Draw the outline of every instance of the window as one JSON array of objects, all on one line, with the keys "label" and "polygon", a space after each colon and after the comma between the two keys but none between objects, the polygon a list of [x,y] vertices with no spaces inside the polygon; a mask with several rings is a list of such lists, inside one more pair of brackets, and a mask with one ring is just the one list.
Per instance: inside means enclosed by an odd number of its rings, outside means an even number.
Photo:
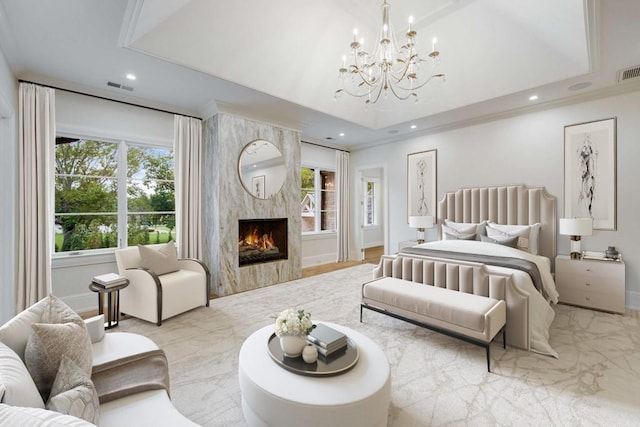
[{"label": "window", "polygon": [[130,245],[162,243],[175,238],[175,215],[173,161],[173,151],[165,147],[142,146],[126,142],[101,141],[92,139],[57,137],[55,153],[55,204],[54,225],[55,252],[66,252],[113,248]]},{"label": "window", "polygon": [[375,180],[368,180],[368,179],[364,181],[364,226],[372,226],[377,225],[377,216],[376,212],[377,206],[377,185]]},{"label": "window", "polygon": [[327,231],[335,231],[336,227],[335,191],[334,189],[335,173],[332,171],[302,167],[301,170],[301,202],[302,232],[305,233]]}]

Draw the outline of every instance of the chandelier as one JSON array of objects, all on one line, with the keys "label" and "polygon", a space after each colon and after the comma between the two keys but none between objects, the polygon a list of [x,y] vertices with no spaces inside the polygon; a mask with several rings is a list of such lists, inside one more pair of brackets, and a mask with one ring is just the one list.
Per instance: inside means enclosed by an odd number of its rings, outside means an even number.
[{"label": "chandelier", "polygon": [[[353,40],[350,44],[351,55],[347,64],[347,54],[342,57],[342,65],[339,69],[339,76],[342,88],[335,91],[335,98],[339,97],[345,92],[352,96],[361,98],[366,97],[365,104],[375,104],[383,94],[390,92],[401,101],[413,97],[418,102],[418,96],[416,91],[434,79],[440,78],[444,79],[444,74],[434,72],[439,60],[439,52],[436,45],[437,39],[433,39],[431,51],[426,60],[420,57],[415,45],[416,31],[412,29],[413,17],[409,17],[409,26],[405,36],[407,41],[399,47],[396,41],[394,33],[389,21],[389,5],[386,0],[382,4],[382,27],[380,31],[379,41],[372,55],[363,49],[364,39],[358,40],[358,30],[354,29]],[[432,65],[427,78],[420,81],[419,75],[421,64],[429,61]]]}]

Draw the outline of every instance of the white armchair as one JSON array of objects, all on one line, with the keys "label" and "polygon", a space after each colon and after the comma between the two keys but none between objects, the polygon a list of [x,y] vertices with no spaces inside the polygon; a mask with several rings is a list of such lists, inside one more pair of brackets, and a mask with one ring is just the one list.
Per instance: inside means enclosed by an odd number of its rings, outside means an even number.
[{"label": "white armchair", "polygon": [[[155,323],[160,326],[163,320],[202,305],[209,306],[210,288],[211,275],[208,269],[201,261],[190,259],[178,259],[179,271],[158,275],[152,271],[141,266],[141,257],[137,246],[115,250],[115,256],[119,274],[130,280],[130,285],[120,291],[120,309],[122,313]],[[151,248],[160,247],[164,245],[147,245]]]}]

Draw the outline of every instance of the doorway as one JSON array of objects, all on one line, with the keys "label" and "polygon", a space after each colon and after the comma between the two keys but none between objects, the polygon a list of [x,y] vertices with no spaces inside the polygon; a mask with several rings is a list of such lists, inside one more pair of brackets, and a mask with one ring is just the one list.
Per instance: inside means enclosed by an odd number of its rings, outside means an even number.
[{"label": "doorway", "polygon": [[360,260],[377,264],[382,254],[387,252],[388,233],[387,218],[388,212],[387,201],[387,191],[385,183],[385,166],[381,165],[360,168],[357,172],[358,179],[356,180],[358,199],[357,216],[356,223],[358,250],[360,254]]}]

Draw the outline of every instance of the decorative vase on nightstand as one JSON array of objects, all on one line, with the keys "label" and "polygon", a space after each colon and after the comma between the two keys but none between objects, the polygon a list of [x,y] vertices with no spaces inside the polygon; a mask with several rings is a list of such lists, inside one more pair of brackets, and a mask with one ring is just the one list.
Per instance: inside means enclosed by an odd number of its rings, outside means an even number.
[{"label": "decorative vase on nightstand", "polygon": [[619,253],[615,248],[614,246],[609,246],[607,250],[605,252],[605,257],[611,259],[615,259],[618,257]]}]

